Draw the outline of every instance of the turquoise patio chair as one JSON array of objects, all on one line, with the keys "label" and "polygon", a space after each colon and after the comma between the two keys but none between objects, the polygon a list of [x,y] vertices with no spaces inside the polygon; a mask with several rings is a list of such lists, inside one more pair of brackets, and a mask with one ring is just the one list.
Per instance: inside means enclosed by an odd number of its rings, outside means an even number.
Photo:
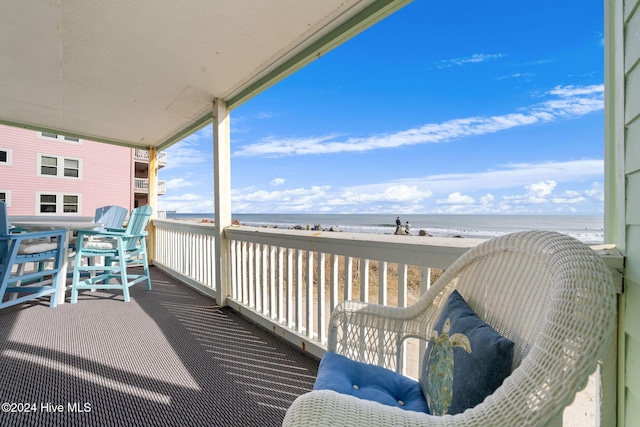
[{"label": "turquoise patio chair", "polygon": [[[62,265],[64,252],[63,247],[66,230],[55,230],[39,232],[31,232],[11,233],[9,229],[6,204],[0,201],[0,309],[45,296],[50,296],[50,307],[54,308],[57,304],[57,278]],[[26,263],[32,263],[40,267],[35,271],[26,270]]]},{"label": "turquoise patio chair", "polygon": [[[129,210],[120,206],[110,206],[103,206],[96,209],[94,219],[95,223],[103,224],[99,227],[97,227],[93,230],[104,231],[108,230],[115,231],[123,231],[123,225]],[[74,236],[71,240],[69,247],[75,251],[77,236]]]},{"label": "turquoise patio chair", "polygon": [[102,231],[112,229],[122,229],[126,217],[129,211],[125,208],[120,206],[104,206],[96,209],[95,215],[94,222],[103,224],[100,229]]},{"label": "turquoise patio chair", "polygon": [[[146,281],[147,289],[151,289],[145,237],[149,234],[145,230],[153,209],[149,205],[133,209],[126,229],[122,231],[112,230],[99,231],[95,230],[78,230],[77,250],[76,254],[71,295],[71,303],[76,303],[78,298],[78,291],[84,289],[122,289],[125,303],[130,301],[129,287],[137,283]],[[129,274],[126,269],[132,265],[142,265],[144,274]],[[104,266],[95,265],[88,260],[97,257],[105,257]],[[91,272],[96,272],[96,276],[81,280],[81,274]],[[83,258],[87,258],[87,265],[82,265]]]}]

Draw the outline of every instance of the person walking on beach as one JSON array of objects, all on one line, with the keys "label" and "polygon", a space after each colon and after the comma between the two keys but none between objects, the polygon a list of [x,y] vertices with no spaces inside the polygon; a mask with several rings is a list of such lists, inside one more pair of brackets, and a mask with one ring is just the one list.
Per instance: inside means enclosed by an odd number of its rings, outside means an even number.
[{"label": "person walking on beach", "polygon": [[411,234],[411,227],[409,221],[406,221],[405,228],[406,235],[407,234]]},{"label": "person walking on beach", "polygon": [[401,221],[399,217],[399,215],[396,219],[396,224],[397,226],[401,226]]}]

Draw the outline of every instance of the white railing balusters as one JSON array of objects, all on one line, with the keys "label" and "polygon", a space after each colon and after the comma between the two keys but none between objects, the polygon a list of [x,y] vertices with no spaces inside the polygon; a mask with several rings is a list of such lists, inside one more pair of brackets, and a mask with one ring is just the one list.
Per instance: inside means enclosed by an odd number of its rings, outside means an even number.
[{"label": "white railing balusters", "polygon": [[286,313],[287,325],[289,329],[295,330],[295,324],[293,306],[294,308],[293,299],[293,291],[294,287],[293,276],[293,254],[296,249],[288,248],[287,251],[287,277],[286,281],[287,285],[287,302],[286,306],[287,308]]},{"label": "white railing balusters", "polygon": [[306,254],[306,267],[307,273],[305,287],[306,303],[305,307],[306,319],[306,333],[307,337],[312,338],[314,337],[313,330],[314,325],[313,321],[314,315],[314,299],[313,295],[314,269],[313,267],[314,261],[313,251],[307,249]]},{"label": "white railing balusters", "polygon": [[369,259],[364,258],[360,258],[359,262],[360,282],[360,300],[364,302],[369,302]]},{"label": "white railing balusters", "polygon": [[326,254],[323,252],[318,252],[318,269],[317,292],[317,310],[318,316],[317,325],[317,339],[322,345],[326,345],[326,329],[324,326],[326,323],[326,314],[325,293],[326,293],[325,289],[326,283],[325,276]]},{"label": "white railing balusters", "polygon": [[[398,296],[397,303],[398,307],[406,307],[408,299],[408,266],[405,264],[400,264],[400,262],[397,266],[398,270],[398,283],[397,287],[398,291]],[[399,361],[398,362],[400,365],[399,369],[401,372],[405,372],[406,363],[407,355],[407,344],[406,340],[402,342],[402,353]]]},{"label": "white railing balusters", "polygon": [[398,307],[407,307],[408,291],[408,276],[407,278],[408,270],[408,266],[405,264],[397,264],[398,272],[398,286],[397,284],[398,292],[398,302],[397,300]]},{"label": "white railing balusters", "polygon": [[254,308],[257,312],[263,312],[264,302],[262,295],[262,286],[264,286],[262,279],[262,252],[265,250],[264,245],[257,243],[251,243],[249,250],[249,263],[248,265],[250,278],[249,283],[248,295],[250,302],[250,306]]},{"label": "white railing balusters", "polygon": [[266,295],[269,299],[269,316],[272,320],[276,320],[278,315],[276,304],[276,290],[277,286],[276,281],[276,253],[278,249],[277,247],[272,245],[269,252],[269,293]]},{"label": "white railing balusters", "polygon": [[351,300],[353,293],[353,258],[350,256],[345,257],[345,268],[344,275],[345,273],[344,295],[344,300]]},{"label": "white railing balusters", "polygon": [[231,265],[229,271],[230,271],[231,281],[230,291],[232,299],[238,299],[237,294],[237,246],[238,242],[231,242],[230,247],[230,261]]},{"label": "white railing balusters", "polygon": [[249,285],[248,282],[248,256],[247,254],[249,242],[242,242],[242,272],[243,270],[242,279],[242,301],[245,305],[248,304]]},{"label": "white railing balusters", "polygon": [[388,288],[387,277],[387,262],[380,260],[378,262],[378,304],[387,305],[387,292]]},{"label": "white railing balusters", "polygon": [[[377,303],[387,304],[390,290],[395,283],[396,277],[390,278],[390,264],[397,264],[397,296],[399,306],[406,306],[410,297],[408,291],[408,267],[421,266],[422,286],[429,286],[429,267],[445,268],[468,248],[476,245],[480,241],[469,239],[446,239],[393,236],[361,235],[346,233],[315,233],[293,230],[264,229],[253,227],[234,226],[225,229],[225,237],[230,240],[229,267],[230,295],[229,304],[246,313],[253,311],[261,316],[257,320],[262,323],[268,322],[270,328],[282,328],[285,337],[319,350],[326,344],[328,316],[339,301],[356,298],[367,302],[370,298],[370,266],[377,264]],[[202,286],[216,292],[214,224],[200,223],[175,220],[154,220],[157,246],[154,263],[189,284]],[[358,276],[359,293],[353,293],[354,270]]]},{"label": "white railing balusters", "polygon": [[248,251],[247,255],[248,259],[248,303],[249,307],[259,310],[259,305],[256,301],[257,297],[256,294],[256,290],[258,282],[259,272],[259,255],[258,257],[260,246],[253,243],[248,243]]},{"label": "white railing balusters", "polygon": [[302,311],[303,309],[303,295],[302,291],[303,285],[303,251],[299,249],[297,250],[296,265],[296,316],[297,332],[302,333],[304,328]]},{"label": "white railing balusters", "polygon": [[339,295],[339,268],[340,256],[331,253],[330,260],[330,285],[329,308],[329,312],[330,314],[338,303]]},{"label": "white railing balusters", "polygon": [[[260,262],[261,270],[259,274],[256,271],[256,276],[261,275],[261,280],[260,282],[262,286],[256,286],[256,300],[260,300],[260,302],[262,309],[261,313],[268,316],[270,308],[269,303],[269,252],[271,248],[267,245],[262,245],[262,257]],[[257,255],[256,258],[260,258]]]},{"label": "white railing balusters", "polygon": [[285,249],[282,247],[278,247],[277,256],[277,267],[278,271],[277,284],[277,322],[284,325],[286,320],[284,312],[285,309],[284,304],[284,255]]}]

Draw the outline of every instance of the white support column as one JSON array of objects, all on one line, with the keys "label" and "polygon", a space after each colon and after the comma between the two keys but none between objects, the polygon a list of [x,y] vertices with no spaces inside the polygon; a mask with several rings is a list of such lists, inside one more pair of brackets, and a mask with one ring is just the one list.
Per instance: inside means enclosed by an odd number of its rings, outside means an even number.
[{"label": "white support column", "polygon": [[[148,204],[152,209],[151,220],[157,218],[158,202],[157,204],[158,194],[158,162],[156,156],[156,151],[155,147],[149,147],[149,160],[148,183]],[[153,221],[150,221],[148,227],[148,236],[147,240],[148,246],[147,250],[148,254],[148,261],[151,265],[156,258],[156,243],[155,226],[153,225]]]},{"label": "white support column", "polygon": [[[625,5],[628,1],[620,0],[604,0],[605,53],[604,64],[605,98],[604,119],[605,138],[604,153],[604,194],[605,198],[604,229],[604,243],[613,243],[622,254],[627,253],[626,203],[627,199],[625,167],[626,152],[625,95],[626,76],[625,71]],[[596,426],[615,425],[625,427],[627,420],[626,394],[627,348],[625,321],[626,294],[618,294],[617,337],[609,347],[611,351],[601,363],[597,375]],[[629,45],[638,38],[630,38]],[[628,2],[630,8],[633,2]]]},{"label": "white support column", "polygon": [[229,258],[230,246],[224,235],[224,229],[232,224],[231,211],[231,185],[230,162],[230,136],[229,111],[224,101],[217,99],[213,103],[213,124],[214,184],[215,215],[216,283],[216,299],[218,304],[222,306],[228,305],[226,300],[229,294],[230,285],[229,270]]}]

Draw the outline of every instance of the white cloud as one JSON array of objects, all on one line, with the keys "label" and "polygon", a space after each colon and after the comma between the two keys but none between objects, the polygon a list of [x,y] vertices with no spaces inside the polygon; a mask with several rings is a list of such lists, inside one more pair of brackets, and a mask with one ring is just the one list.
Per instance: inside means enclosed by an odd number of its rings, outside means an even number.
[{"label": "white cloud", "polygon": [[495,80],[503,80],[509,78],[520,79],[526,81],[531,81],[531,78],[536,75],[532,73],[513,73],[515,74],[501,76],[496,78]]},{"label": "white cloud", "polygon": [[355,205],[367,203],[383,202],[387,203],[396,202],[419,202],[431,197],[432,192],[428,190],[421,190],[414,186],[392,184],[384,185],[383,183],[384,188],[380,188],[380,191],[355,191],[347,189],[333,199],[328,201],[327,204],[336,206],[341,205]]},{"label": "white cloud", "polygon": [[286,180],[283,178],[276,178],[272,180],[270,184],[272,186],[279,186],[284,184]]},{"label": "white cloud", "polygon": [[459,192],[455,192],[448,195],[447,199],[439,199],[435,202],[439,204],[464,205],[467,205],[475,203],[475,201],[472,197],[463,194]]},{"label": "white cloud", "polygon": [[604,85],[594,85],[592,86],[558,86],[545,94],[554,98],[528,107],[522,112],[491,116],[478,116],[451,120],[446,122],[426,124],[422,126],[389,134],[374,135],[367,137],[351,137],[340,141],[336,135],[315,136],[294,138],[281,138],[270,136],[257,143],[243,146],[233,154],[237,156],[283,156],[313,154],[322,154],[346,152],[362,152],[372,150],[431,143],[442,143],[470,136],[489,134],[517,127],[578,117],[604,109]]},{"label": "white cloud", "polygon": [[577,86],[571,85],[566,86],[557,86],[552,90],[548,92],[553,95],[557,95],[563,97],[570,97],[582,95],[604,94],[604,85]]},{"label": "white cloud", "polygon": [[557,182],[550,180],[545,180],[545,181],[530,185],[525,187],[528,191],[528,195],[532,198],[539,199],[544,197],[550,195],[557,185]]},{"label": "white cloud", "polygon": [[269,119],[273,117],[273,114],[269,112],[265,112],[263,111],[257,113],[256,118],[259,119],[263,120],[265,119]]},{"label": "white cloud", "polygon": [[231,195],[233,212],[260,212],[264,211],[277,212],[293,212],[311,210],[315,210],[315,207],[321,205],[329,198],[328,193],[330,186],[313,186],[309,188],[298,188],[285,190],[269,191],[262,190],[255,186],[245,188],[232,190]]},{"label": "white cloud", "polygon": [[459,66],[472,63],[479,63],[499,59],[505,56],[504,54],[473,54],[471,56],[440,61],[436,67],[440,69],[448,68],[454,66]]},{"label": "white cloud", "polygon": [[592,185],[591,189],[585,192],[585,194],[589,197],[601,202],[604,202],[604,191],[603,186],[602,184],[598,182],[594,182]]},{"label": "white cloud", "polygon": [[206,139],[207,135],[211,138],[211,127],[204,129],[189,136],[172,146],[166,150],[167,156],[167,165],[162,169],[164,171],[181,167],[191,167],[194,165],[207,163],[212,164],[212,157],[210,147],[213,144],[209,143],[209,148],[205,150],[200,149],[202,141]]},{"label": "white cloud", "polygon": [[531,163],[525,163],[501,165],[494,169],[485,171],[465,173],[441,174],[397,180],[389,182],[348,187],[344,190],[356,193],[383,193],[389,186],[402,185],[415,188],[420,191],[430,191],[436,194],[447,194],[459,191],[470,193],[474,191],[485,191],[512,188],[521,188],[550,179],[558,183],[603,177],[605,163],[601,160],[576,160],[578,161]]},{"label": "white cloud", "polygon": [[582,203],[586,200],[585,197],[579,196],[575,196],[577,197],[556,197],[552,198],[552,202],[555,204],[577,204]]},{"label": "white cloud", "polygon": [[202,199],[203,197],[202,195],[191,193],[185,193],[185,194],[174,196],[167,196],[162,198],[162,201],[198,201]]},{"label": "white cloud", "polygon": [[490,205],[494,202],[495,198],[491,193],[487,193],[485,196],[481,197],[480,202],[481,200],[481,204],[485,206]]},{"label": "white cloud", "polygon": [[166,181],[166,189],[169,190],[173,190],[181,188],[190,187],[194,186],[195,184],[182,178],[174,178],[176,179],[171,179]]},{"label": "white cloud", "polygon": [[176,211],[182,213],[210,213],[214,211],[214,200],[212,196],[206,197],[201,195],[190,193],[185,193],[185,194],[174,196],[164,196],[158,199],[158,204],[159,210],[170,211]]},{"label": "white cloud", "polygon": [[[579,160],[575,161],[500,165],[491,170],[467,173],[433,175],[355,186],[336,188],[326,185],[318,185],[307,187],[285,188],[285,181],[275,189],[267,183],[262,186],[253,186],[233,189],[231,195],[233,213],[269,212],[278,213],[411,213],[474,214],[576,212],[580,210],[585,213],[600,212],[603,201],[602,180],[604,164],[602,160]],[[159,199],[160,209],[189,213],[213,212],[213,196],[186,193],[179,196],[164,196]]]}]

